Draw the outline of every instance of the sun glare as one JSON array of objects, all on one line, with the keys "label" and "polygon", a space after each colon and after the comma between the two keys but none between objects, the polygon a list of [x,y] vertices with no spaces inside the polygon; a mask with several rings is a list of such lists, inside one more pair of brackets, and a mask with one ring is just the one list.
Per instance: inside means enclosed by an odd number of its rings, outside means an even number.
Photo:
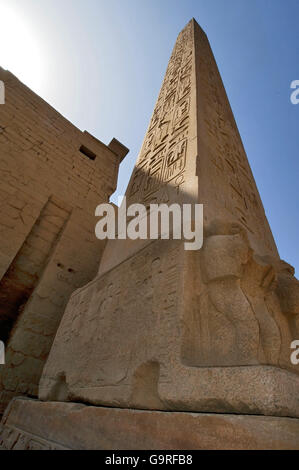
[{"label": "sun glare", "polygon": [[16,8],[12,8],[5,5],[0,4],[0,17],[1,21],[0,34],[0,66],[16,75],[20,80],[35,91],[40,92],[42,87],[43,77],[42,55],[36,35],[27,19],[18,12]]}]

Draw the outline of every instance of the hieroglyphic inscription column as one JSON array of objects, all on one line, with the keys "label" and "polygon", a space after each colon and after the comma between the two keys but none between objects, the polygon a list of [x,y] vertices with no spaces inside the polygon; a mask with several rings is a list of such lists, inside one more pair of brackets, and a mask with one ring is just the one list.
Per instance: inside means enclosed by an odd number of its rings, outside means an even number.
[{"label": "hieroglyphic inscription column", "polygon": [[196,137],[196,129],[195,122],[189,117],[194,113],[196,108],[195,95],[191,96],[192,86],[195,82],[194,55],[194,25],[191,21],[180,34],[171,56],[166,73],[153,114],[126,194],[129,202],[142,202],[147,204],[158,202],[183,201],[177,194],[193,193],[185,189],[187,167],[192,168],[195,177],[197,150],[191,140]]}]

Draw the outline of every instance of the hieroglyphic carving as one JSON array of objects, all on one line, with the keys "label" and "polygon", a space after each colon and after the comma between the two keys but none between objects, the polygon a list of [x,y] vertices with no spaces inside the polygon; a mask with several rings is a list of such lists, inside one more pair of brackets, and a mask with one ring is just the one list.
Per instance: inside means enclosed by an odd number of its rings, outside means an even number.
[{"label": "hieroglyphic carving", "polygon": [[174,48],[152,118],[132,178],[127,197],[138,200],[148,202],[149,198],[161,201],[162,194],[158,194],[164,183],[175,180],[175,186],[178,190],[184,181],[183,173],[186,165],[186,158],[190,105],[190,96],[193,67],[192,57],[193,51],[193,42],[192,25],[190,24],[181,34]]},{"label": "hieroglyphic carving", "polygon": [[[41,384],[41,390],[48,390],[48,399],[57,399],[57,385],[61,380],[61,374],[65,374],[67,383],[71,387],[74,376],[76,388],[83,386],[87,379],[91,387],[107,386],[121,382],[125,384],[130,380],[127,370],[134,371],[138,364],[152,359],[153,344],[157,344],[168,355],[168,349],[162,338],[158,334],[161,322],[168,324],[175,312],[178,299],[178,287],[182,270],[178,265],[178,253],[181,248],[176,241],[166,251],[162,245],[153,244],[113,270],[90,284],[87,289],[83,289],[74,295],[65,313],[60,329],[64,334],[59,333],[54,349],[58,347],[64,357],[71,354],[75,358],[80,354],[80,362],[84,366],[75,367],[74,374],[70,370],[70,363],[65,370],[62,357],[59,370],[55,377],[51,376],[51,369],[56,370],[56,360],[53,364],[49,360]],[[95,368],[95,353],[101,359]],[[71,342],[66,329],[71,333]],[[138,350],[138,354],[134,354],[134,349]],[[74,334],[74,327],[79,335]]]},{"label": "hieroglyphic carving", "polygon": [[68,450],[67,448],[54,442],[49,441],[41,437],[36,436],[29,433],[21,429],[5,424],[0,427],[0,450]]},{"label": "hieroglyphic carving", "polygon": [[173,129],[175,129],[178,123],[182,126],[183,121],[188,117],[190,106],[190,97],[185,98],[179,102],[175,110],[173,120]]},{"label": "hieroglyphic carving", "polygon": [[163,177],[163,181],[168,182],[172,180],[182,173],[186,163],[186,155],[187,141],[188,140],[184,139],[173,145],[171,147],[168,152],[166,157]]}]

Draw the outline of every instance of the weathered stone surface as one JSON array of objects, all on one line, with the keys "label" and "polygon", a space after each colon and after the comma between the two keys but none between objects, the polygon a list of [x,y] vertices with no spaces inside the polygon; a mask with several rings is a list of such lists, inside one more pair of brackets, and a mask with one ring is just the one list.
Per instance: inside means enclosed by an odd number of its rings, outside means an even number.
[{"label": "weathered stone surface", "polygon": [[203,450],[236,449],[245,450],[260,449],[271,450],[294,449],[299,450],[299,419],[255,416],[165,412],[92,407],[78,404],[58,403],[43,403],[31,400],[17,399],[11,402],[0,427],[0,448],[11,449],[61,449],[144,450],[189,450],[194,449]]},{"label": "weathered stone surface", "polygon": [[[73,295],[64,316],[42,376],[39,395],[42,400],[82,401],[99,405],[137,408],[246,413],[286,416],[298,416],[299,402],[297,391],[299,386],[299,376],[280,368],[261,364],[257,355],[251,365],[217,367],[217,363],[221,358],[214,349],[210,350],[209,367],[204,367],[207,356],[205,349],[206,343],[200,339],[196,316],[200,314],[198,303],[193,306],[195,318],[188,317],[188,311],[178,315],[182,299],[178,293],[183,292],[182,286],[196,280],[196,272],[191,271],[187,280],[187,268],[182,264],[180,255],[182,248],[180,241],[166,242],[162,240],[151,244],[137,255]],[[236,347],[230,363],[243,360]],[[193,337],[198,331],[198,346]],[[223,361],[228,360],[224,348]],[[243,348],[242,339],[248,336],[241,336],[240,343]],[[140,289],[137,296],[136,285]],[[241,300],[244,294],[240,289]],[[218,333],[216,329],[215,342]]]},{"label": "weathered stone surface", "polygon": [[[126,148],[114,139],[110,148],[86,132],[80,131],[10,73],[0,68],[0,78],[5,84],[5,104],[0,106],[0,292],[0,339],[6,342],[6,366],[0,366],[0,413],[13,395],[24,394],[37,395],[39,378],[67,302],[71,293],[91,280],[96,273],[104,244],[94,237],[95,207],[102,202],[107,202],[116,187],[119,164],[127,152]],[[89,158],[84,149],[88,149],[95,157],[93,161]]]},{"label": "weathered stone surface", "polygon": [[96,279],[73,294],[66,310],[41,379],[39,397],[43,400],[79,401],[98,405],[163,410],[180,410],[299,417],[298,368],[290,363],[290,343],[299,333],[294,320],[299,311],[298,282],[291,271],[280,260],[207,38],[195,21],[191,21],[179,36],[171,58],[158,100],[135,168],[127,190],[127,203],[175,202],[179,204],[199,202],[204,204],[204,246],[199,252],[186,252],[182,240],[108,240]]}]

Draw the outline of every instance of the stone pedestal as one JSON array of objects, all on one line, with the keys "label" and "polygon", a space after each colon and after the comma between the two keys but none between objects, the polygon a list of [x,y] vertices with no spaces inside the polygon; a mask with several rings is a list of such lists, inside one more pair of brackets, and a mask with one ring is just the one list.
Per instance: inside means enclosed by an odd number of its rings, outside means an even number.
[{"label": "stone pedestal", "polygon": [[290,449],[299,450],[299,419],[257,416],[182,412],[166,412],[86,406],[81,404],[56,402],[45,402],[18,398],[12,401],[3,418],[0,441],[0,448],[30,450],[45,449],[134,450],[201,450],[238,449],[242,450],[263,449],[271,450]]}]

